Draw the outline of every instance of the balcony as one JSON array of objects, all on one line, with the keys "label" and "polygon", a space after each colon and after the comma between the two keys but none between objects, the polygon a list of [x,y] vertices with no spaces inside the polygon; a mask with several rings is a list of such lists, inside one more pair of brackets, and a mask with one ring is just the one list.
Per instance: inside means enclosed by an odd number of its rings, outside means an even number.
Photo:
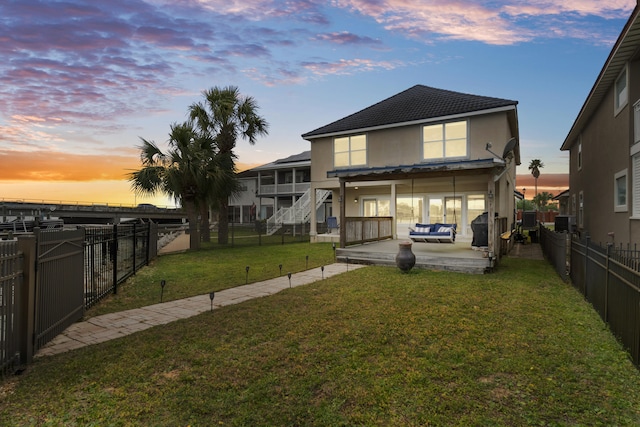
[{"label": "balcony", "polygon": [[307,191],[310,187],[310,182],[303,182],[301,183],[273,184],[269,185],[260,185],[259,196],[277,195],[288,195],[301,194]]}]

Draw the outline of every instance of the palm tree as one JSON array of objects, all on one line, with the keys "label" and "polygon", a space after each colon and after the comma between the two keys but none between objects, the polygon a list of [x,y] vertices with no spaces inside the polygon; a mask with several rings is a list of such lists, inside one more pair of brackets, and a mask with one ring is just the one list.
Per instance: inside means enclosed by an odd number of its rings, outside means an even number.
[{"label": "palm tree", "polygon": [[194,103],[189,107],[190,117],[197,128],[201,138],[213,140],[216,148],[217,165],[221,170],[224,179],[212,184],[214,192],[215,205],[219,216],[218,221],[219,227],[218,242],[225,245],[228,241],[228,199],[238,192],[239,185],[235,175],[236,170],[235,163],[236,158],[234,150],[238,136],[246,140],[252,145],[256,143],[256,137],[267,134],[268,123],[257,114],[258,107],[256,102],[252,97],[241,96],[237,87],[233,86],[222,88],[215,87],[203,92],[204,102]]},{"label": "palm tree", "polygon": [[[537,187],[537,181],[540,175],[540,169],[544,167],[544,164],[538,159],[532,159],[528,167],[532,174],[535,180],[535,194],[534,198],[537,198],[538,194]],[[537,204],[538,209],[539,208],[539,204]]]},{"label": "palm tree", "polygon": [[134,191],[139,194],[152,195],[163,193],[171,197],[186,210],[189,225],[190,241],[190,249],[194,250],[200,248],[200,238],[198,228],[198,208],[202,203],[206,170],[211,167],[212,149],[210,142],[199,138],[195,132],[191,123],[187,122],[182,124],[172,124],[169,138],[169,147],[166,154],[152,141],[141,138],[142,143],[139,147],[141,151],[142,168],[129,174],[129,180]]},{"label": "palm tree", "polygon": [[551,193],[544,191],[538,194],[534,199],[534,201],[538,207],[539,207],[544,211],[548,210],[546,208],[550,200],[552,200],[554,196]]}]

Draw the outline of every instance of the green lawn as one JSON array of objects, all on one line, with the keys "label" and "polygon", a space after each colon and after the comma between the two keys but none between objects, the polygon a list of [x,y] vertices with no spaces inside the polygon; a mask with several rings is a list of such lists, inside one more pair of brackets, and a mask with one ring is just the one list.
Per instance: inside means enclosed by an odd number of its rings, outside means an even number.
[{"label": "green lawn", "polygon": [[416,270],[404,275],[394,268],[368,267],[273,295],[228,307],[95,346],[38,360],[21,376],[8,380],[0,387],[0,425],[220,426],[352,426],[356,425],[435,426],[640,426],[640,374],[595,312],[571,286],[562,282],[546,262],[506,258],[494,274],[476,275]]},{"label": "green lawn", "polygon": [[[284,245],[219,247],[216,243],[203,243],[200,251],[163,255],[119,286],[116,295],[112,295],[86,312],[85,318],[159,303],[162,295],[162,302],[205,294],[253,282],[271,279],[280,275],[280,265],[282,265],[282,274],[293,273],[334,263],[334,252],[331,243],[311,244],[307,243],[289,243]],[[165,280],[165,288],[161,287],[161,280]],[[247,265],[250,269],[247,275]]]}]

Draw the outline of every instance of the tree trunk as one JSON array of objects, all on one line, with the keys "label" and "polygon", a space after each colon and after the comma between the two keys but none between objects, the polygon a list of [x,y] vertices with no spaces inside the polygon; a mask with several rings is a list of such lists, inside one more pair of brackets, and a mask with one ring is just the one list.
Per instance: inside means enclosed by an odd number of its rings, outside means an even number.
[{"label": "tree trunk", "polygon": [[211,240],[210,225],[208,207],[205,203],[200,209],[200,226],[201,238],[203,242],[210,242]]},{"label": "tree trunk", "polygon": [[184,206],[187,213],[190,241],[190,250],[196,250],[200,249],[200,236],[198,230],[198,214],[194,200],[184,200]]},{"label": "tree trunk", "polygon": [[228,222],[228,212],[229,208],[228,204],[228,200],[226,196],[225,196],[219,200],[219,207],[218,230],[218,244],[228,244],[229,225]]}]

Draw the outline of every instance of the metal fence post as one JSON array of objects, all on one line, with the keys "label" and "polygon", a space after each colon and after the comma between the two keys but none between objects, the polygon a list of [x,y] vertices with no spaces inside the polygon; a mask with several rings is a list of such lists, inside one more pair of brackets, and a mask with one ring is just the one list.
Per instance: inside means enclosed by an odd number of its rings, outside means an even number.
[{"label": "metal fence post", "polygon": [[118,228],[117,224],[113,224],[113,241],[111,249],[112,250],[113,270],[113,294],[117,294],[118,274],[118,259],[117,255],[118,251]]},{"label": "metal fence post", "polygon": [[21,294],[21,306],[19,309],[20,317],[19,322],[19,338],[20,360],[22,364],[27,364],[32,361],[34,353],[35,323],[36,297],[35,298],[36,278],[37,248],[37,241],[34,235],[29,236],[25,235],[18,238],[18,249],[23,255],[23,280]]},{"label": "metal fence post", "polygon": [[585,236],[585,253],[584,274],[584,288],[583,293],[584,291],[584,296],[587,297],[588,274],[589,252],[589,248],[590,238],[587,234],[587,236]]},{"label": "metal fence post", "polygon": [[608,317],[608,307],[609,285],[610,269],[609,264],[610,266],[611,248],[611,244],[607,244],[606,250],[605,271],[605,287],[604,292],[605,290],[604,301],[604,320],[607,324],[609,320]]}]

